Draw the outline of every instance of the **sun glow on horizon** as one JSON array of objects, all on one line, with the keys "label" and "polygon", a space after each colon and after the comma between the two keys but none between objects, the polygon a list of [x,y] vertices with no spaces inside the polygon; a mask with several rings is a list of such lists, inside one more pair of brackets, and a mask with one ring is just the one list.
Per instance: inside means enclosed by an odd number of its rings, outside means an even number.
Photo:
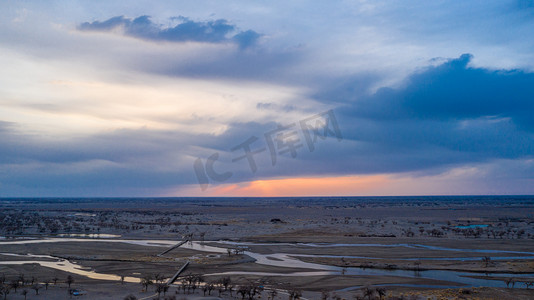
[{"label": "sun glow on horizon", "polygon": [[[353,175],[349,176],[321,177],[306,177],[275,179],[257,180],[246,182],[218,185],[210,188],[203,193],[197,193],[198,196],[224,196],[269,197],[296,196],[330,196],[353,195],[365,195],[372,194],[381,187],[388,185],[392,180],[386,175]],[[197,189],[199,187],[192,187]]]},{"label": "sun glow on horizon", "polygon": [[361,174],[355,175],[312,177],[299,177],[267,179],[210,185],[206,191],[201,191],[198,185],[188,185],[184,188],[183,186],[168,191],[160,196],[229,197],[301,197],[324,196],[398,196],[453,195],[486,195],[488,190],[496,194],[503,194],[499,187],[483,186],[476,190],[466,188],[474,175],[486,173],[484,168],[464,167],[459,167],[440,174],[425,175],[408,173],[393,174],[389,173],[366,175]]}]

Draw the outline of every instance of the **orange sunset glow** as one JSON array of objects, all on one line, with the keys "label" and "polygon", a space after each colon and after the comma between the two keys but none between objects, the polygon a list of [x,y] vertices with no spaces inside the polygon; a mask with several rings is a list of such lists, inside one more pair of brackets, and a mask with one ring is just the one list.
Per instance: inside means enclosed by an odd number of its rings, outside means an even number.
[{"label": "orange sunset glow", "polygon": [[352,176],[330,177],[314,177],[292,178],[265,180],[257,180],[245,183],[222,185],[214,187],[207,192],[213,196],[226,196],[230,195],[247,196],[281,197],[284,196],[314,196],[337,195],[367,194],[392,182],[392,179],[385,175],[372,175],[370,176]]},{"label": "orange sunset glow", "polygon": [[[466,186],[471,182],[471,177],[484,171],[476,168],[457,168],[442,174],[419,176],[410,173],[396,174],[354,175],[321,177],[293,177],[262,180],[245,181],[236,183],[211,184],[206,190],[201,190],[198,185],[191,185],[186,188],[171,189],[160,195],[171,197],[177,195],[212,197],[259,197],[332,196],[406,196],[422,194],[433,195],[454,195],[458,193],[468,193]],[[496,191],[500,188],[487,185],[477,189],[469,188],[475,194],[483,194],[487,191]]]}]

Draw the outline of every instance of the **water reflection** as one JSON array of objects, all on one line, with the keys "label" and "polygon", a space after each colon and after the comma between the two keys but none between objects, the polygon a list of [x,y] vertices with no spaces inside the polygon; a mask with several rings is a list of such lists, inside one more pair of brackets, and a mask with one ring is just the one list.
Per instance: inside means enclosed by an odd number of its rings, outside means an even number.
[{"label": "water reflection", "polygon": [[95,239],[103,239],[114,238],[118,238],[122,235],[108,234],[99,233],[97,234],[89,234],[73,233],[70,233],[66,234],[57,234],[58,237],[81,237]]},{"label": "water reflection", "polygon": [[[274,267],[307,269],[311,271],[279,273],[273,272],[247,272],[237,271],[208,274],[204,275],[248,275],[271,276],[313,276],[336,275],[369,276],[394,276],[414,278],[425,278],[445,282],[449,285],[456,285],[505,287],[505,282],[488,277],[484,279],[471,278],[475,273],[438,270],[415,271],[411,270],[388,270],[368,268],[341,267],[305,262],[298,259],[298,257],[352,257],[350,256],[310,255],[285,253],[261,254],[250,251],[244,251],[244,254],[254,259],[255,263]],[[94,279],[118,281],[122,279],[118,275],[98,273],[70,261],[46,255],[19,254],[9,253],[0,253],[0,255],[27,259],[19,260],[0,261],[0,265],[38,264],[42,266],[72,273]],[[1,241],[0,245],[72,242],[88,242],[125,243],[153,247],[167,247],[176,245],[179,241],[171,240],[143,240],[109,239],[52,238],[37,240],[17,240]],[[534,255],[532,252],[503,251],[499,250],[458,249],[420,245],[397,244],[393,245],[367,244],[283,244],[316,247],[357,247],[371,246],[423,248],[432,250],[457,251],[480,253],[508,253]],[[211,253],[226,253],[228,248],[208,245],[197,242],[188,242],[181,246],[182,248]],[[515,274],[504,273],[500,274],[491,274],[495,277],[533,277],[534,274]],[[212,241],[221,245],[243,246],[250,245],[267,245],[263,244]],[[498,257],[504,259],[534,259],[534,256],[515,256],[513,257]],[[140,279],[136,277],[124,277],[125,282],[139,283]],[[473,258],[449,258],[460,260],[464,259],[469,260]],[[272,245],[282,245],[280,244],[268,244]]]},{"label": "water reflection", "polygon": [[[87,268],[79,265],[73,262],[63,259],[59,259],[55,257],[44,255],[40,255],[26,254],[26,255],[6,253],[0,253],[0,255],[7,255],[19,257],[24,258],[33,258],[48,259],[46,260],[22,260],[0,261],[0,265],[12,265],[33,264],[37,264],[41,266],[50,268],[75,274],[87,277],[92,279],[107,280],[118,281],[122,278],[117,275],[98,273],[91,270],[86,270]],[[140,278],[130,277],[125,277],[124,282],[138,283],[140,282]]]}]

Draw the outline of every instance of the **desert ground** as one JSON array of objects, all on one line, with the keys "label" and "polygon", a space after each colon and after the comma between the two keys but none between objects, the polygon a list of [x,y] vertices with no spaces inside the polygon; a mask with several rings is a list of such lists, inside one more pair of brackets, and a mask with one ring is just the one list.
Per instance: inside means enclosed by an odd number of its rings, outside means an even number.
[{"label": "desert ground", "polygon": [[[0,199],[0,295],[6,299],[375,299],[534,299],[534,197],[510,197],[461,197],[257,198],[43,199]],[[168,281],[185,265],[184,269],[173,283]]]}]

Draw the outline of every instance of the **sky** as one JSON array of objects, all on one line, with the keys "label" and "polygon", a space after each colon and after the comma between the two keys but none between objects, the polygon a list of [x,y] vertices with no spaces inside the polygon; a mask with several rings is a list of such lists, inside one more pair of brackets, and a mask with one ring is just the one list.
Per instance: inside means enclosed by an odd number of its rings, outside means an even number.
[{"label": "sky", "polygon": [[534,2],[523,1],[196,1],[1,1],[0,10],[0,197],[272,196],[493,195],[534,194]]}]

